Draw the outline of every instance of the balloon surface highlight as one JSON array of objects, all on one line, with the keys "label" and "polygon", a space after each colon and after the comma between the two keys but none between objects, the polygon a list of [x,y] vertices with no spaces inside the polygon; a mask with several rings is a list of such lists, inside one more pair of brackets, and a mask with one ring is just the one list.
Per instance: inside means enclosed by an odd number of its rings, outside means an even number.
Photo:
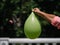
[{"label": "balloon surface highlight", "polygon": [[34,39],[39,37],[41,33],[41,25],[34,13],[32,12],[28,18],[27,19],[24,25],[24,32],[27,38]]}]

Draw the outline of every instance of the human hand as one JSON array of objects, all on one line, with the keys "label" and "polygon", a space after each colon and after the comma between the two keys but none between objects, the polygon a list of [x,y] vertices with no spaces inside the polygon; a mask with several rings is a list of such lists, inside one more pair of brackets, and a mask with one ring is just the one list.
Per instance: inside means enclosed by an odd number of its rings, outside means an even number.
[{"label": "human hand", "polygon": [[51,24],[59,29],[60,29],[60,20],[59,22],[60,18],[60,17],[56,16],[51,20]]},{"label": "human hand", "polygon": [[39,13],[40,12],[39,8],[35,8],[31,10],[34,12]]}]

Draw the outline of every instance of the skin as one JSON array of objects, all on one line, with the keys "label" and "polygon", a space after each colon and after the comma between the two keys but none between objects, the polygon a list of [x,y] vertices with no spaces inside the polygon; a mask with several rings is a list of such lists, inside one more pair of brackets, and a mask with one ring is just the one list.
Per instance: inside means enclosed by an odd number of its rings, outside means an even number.
[{"label": "skin", "polygon": [[[45,19],[49,22],[51,23],[53,18],[57,15],[51,14],[50,14],[43,12],[37,8],[35,8],[31,10],[34,12],[35,12],[40,16]],[[54,26],[57,27],[57,29],[60,29],[60,26],[58,24],[60,23],[58,23]],[[56,26],[56,25],[57,25],[58,26]]]},{"label": "skin", "polygon": [[32,11],[37,13],[37,14],[45,19],[49,22],[51,23],[51,21],[55,16],[56,15],[46,13],[41,11],[41,10],[37,8],[33,8],[35,9],[32,9]]}]

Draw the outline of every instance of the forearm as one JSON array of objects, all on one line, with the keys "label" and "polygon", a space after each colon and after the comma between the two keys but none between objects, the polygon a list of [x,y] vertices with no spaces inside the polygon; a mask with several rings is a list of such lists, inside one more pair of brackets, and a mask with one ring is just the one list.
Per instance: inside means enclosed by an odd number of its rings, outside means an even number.
[{"label": "forearm", "polygon": [[41,16],[42,17],[50,22],[51,22],[51,21],[55,16],[56,15],[46,13],[41,11],[39,12],[37,12],[39,16]]}]

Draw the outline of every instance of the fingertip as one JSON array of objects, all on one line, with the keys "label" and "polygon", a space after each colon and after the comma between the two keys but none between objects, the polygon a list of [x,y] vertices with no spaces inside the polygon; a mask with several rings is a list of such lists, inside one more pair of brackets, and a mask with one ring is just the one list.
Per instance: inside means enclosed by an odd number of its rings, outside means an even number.
[{"label": "fingertip", "polygon": [[33,9],[32,10],[33,12]]}]

